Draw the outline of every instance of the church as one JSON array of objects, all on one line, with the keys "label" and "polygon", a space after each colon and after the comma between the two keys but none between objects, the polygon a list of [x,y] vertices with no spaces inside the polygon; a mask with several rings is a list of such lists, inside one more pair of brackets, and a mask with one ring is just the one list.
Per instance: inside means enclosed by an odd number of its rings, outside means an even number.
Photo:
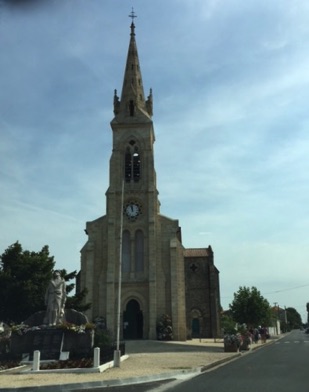
[{"label": "church", "polygon": [[[109,184],[106,194],[106,215],[86,223],[87,241],[81,251],[81,269],[79,275],[79,290],[87,288],[86,302],[91,304],[91,309],[86,313],[90,321],[98,317],[103,317],[109,330],[115,333],[117,326],[118,313],[116,304],[120,303],[120,334],[122,339],[157,339],[157,320],[164,315],[172,320],[173,340],[184,340],[192,338],[208,338],[220,336],[220,305],[219,272],[215,266],[212,247],[186,249],[182,244],[182,236],[179,221],[160,214],[160,202],[158,198],[154,160],[154,149],[153,98],[151,89],[145,97],[135,35],[134,12],[130,28],[130,36],[122,89],[120,97],[114,91],[114,116],[111,122],[112,136],[112,149],[109,171]],[[121,289],[118,287],[121,276]]]}]

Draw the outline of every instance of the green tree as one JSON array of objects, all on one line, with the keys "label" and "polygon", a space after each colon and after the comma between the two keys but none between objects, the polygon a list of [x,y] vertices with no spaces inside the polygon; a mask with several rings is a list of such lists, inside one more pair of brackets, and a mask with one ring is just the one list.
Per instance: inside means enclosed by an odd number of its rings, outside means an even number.
[{"label": "green tree", "polygon": [[221,324],[222,330],[224,334],[235,334],[237,331],[235,322],[229,313],[229,311],[228,311],[221,315]]},{"label": "green tree", "polygon": [[[54,257],[49,255],[49,249],[46,244],[39,252],[24,251],[18,241],[7,248],[0,258],[0,320],[9,323],[20,323],[34,313],[46,309],[44,301],[45,293],[48,283],[52,276],[55,265]],[[84,300],[87,290],[81,292],[72,296],[68,296],[75,286],[74,282],[67,285],[67,300],[66,307],[80,311],[84,311],[90,308],[90,304],[84,303]],[[65,270],[61,270],[61,275],[67,282],[76,278],[76,271],[69,273]]]},{"label": "green tree", "polygon": [[44,246],[39,252],[31,252],[27,250],[23,251],[22,246],[17,242],[8,247],[0,257],[0,320],[7,322],[20,322],[35,312],[44,308],[44,296],[48,281],[51,279],[53,269],[55,265],[54,257],[50,256],[48,246]]},{"label": "green tree", "polygon": [[297,312],[295,308],[289,307],[287,308],[286,309],[286,314],[287,322],[289,330],[293,329],[297,329],[301,327],[302,326],[302,322],[300,314]]},{"label": "green tree", "polygon": [[69,281],[74,279],[74,281],[76,281],[77,275],[77,271],[75,271],[68,273],[65,269],[61,269],[63,270],[60,270],[61,276],[65,279],[66,283],[66,291],[67,295],[66,308],[71,309],[77,310],[78,311],[83,312],[89,309],[90,309],[91,305],[90,303],[86,303],[85,300],[86,295],[88,291],[86,288],[79,292],[71,296],[69,295],[73,290],[75,287],[75,283],[72,283],[68,284]]},{"label": "green tree", "polygon": [[235,321],[240,324],[245,324],[249,327],[255,327],[259,325],[271,325],[271,309],[269,303],[260,293],[255,286],[251,288],[243,286],[234,294],[234,298],[232,304],[230,304],[230,309],[232,313],[232,316]]}]

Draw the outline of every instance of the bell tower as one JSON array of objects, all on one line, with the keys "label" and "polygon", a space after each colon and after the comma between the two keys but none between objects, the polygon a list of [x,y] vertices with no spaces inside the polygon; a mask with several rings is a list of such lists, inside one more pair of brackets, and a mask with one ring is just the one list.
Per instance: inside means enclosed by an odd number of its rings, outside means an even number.
[{"label": "bell tower", "polygon": [[[151,89],[147,100],[145,99],[142,79],[135,37],[135,26],[132,20],[129,46],[121,95],[121,100],[117,95],[117,89],[114,93],[114,119],[110,122],[113,133],[113,150],[110,162],[110,175],[109,188],[107,192],[107,215],[112,216],[114,203],[119,203],[119,200],[114,198],[114,194],[121,192],[123,180],[124,182],[125,206],[124,213],[129,222],[146,220],[149,214],[157,214],[159,206],[156,187],[156,178],[154,166],[154,153],[153,146],[155,139],[152,118],[152,93]],[[114,206],[119,210],[120,204]]]},{"label": "bell tower", "polygon": [[145,97],[135,35],[134,11],[131,15],[130,38],[120,99],[115,89],[113,103],[114,115],[111,124],[113,142],[110,161],[109,186],[106,192],[106,215],[86,224],[87,242],[81,251],[81,264],[80,287],[88,290],[86,301],[92,303],[92,307],[88,313],[88,318],[105,317],[108,328],[114,333],[116,326],[116,319],[119,265],[120,256],[122,261],[121,304],[121,334],[126,339],[150,338],[156,340],[156,325],[158,317],[166,313],[172,318],[174,338],[178,340],[186,339],[185,281],[184,274],[184,251],[181,241],[181,230],[177,221],[160,215],[160,204],[158,198],[154,160],[154,146],[155,138],[152,118],[153,110],[153,102],[152,91]]}]

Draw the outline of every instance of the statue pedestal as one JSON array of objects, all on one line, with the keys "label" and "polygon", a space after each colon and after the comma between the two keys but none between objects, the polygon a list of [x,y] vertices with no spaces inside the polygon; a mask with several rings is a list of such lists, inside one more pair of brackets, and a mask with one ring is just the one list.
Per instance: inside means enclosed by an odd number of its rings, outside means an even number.
[{"label": "statue pedestal", "polygon": [[[85,330],[85,332],[79,333],[72,330],[66,329],[59,326],[50,326],[44,325],[45,312],[41,311],[34,314],[23,323],[32,329],[24,333],[12,333],[10,353],[15,358],[21,358],[23,354],[29,356],[29,359],[32,359],[34,351],[40,351],[40,360],[59,360],[61,353],[65,352],[69,354],[70,358],[78,358],[92,356],[92,351],[94,343],[94,330]],[[67,323],[78,326],[87,324],[88,320],[84,314],[71,309],[67,309],[64,316]]]},{"label": "statue pedestal", "polygon": [[13,333],[11,337],[11,346],[10,353],[15,357],[21,356],[23,354],[28,354],[30,360],[32,360],[34,351],[40,351],[40,360],[58,360],[60,356],[62,349],[64,334],[62,330],[56,329],[45,329],[41,330],[30,331],[22,335],[17,334]]},{"label": "statue pedestal", "polygon": [[13,357],[17,358],[21,358],[23,354],[29,356],[29,360],[33,360],[33,351],[40,351],[40,360],[59,360],[62,352],[69,352],[69,358],[76,358],[92,356],[92,350],[93,346],[94,334],[92,330],[88,330],[83,333],[79,333],[58,328],[46,328],[41,330],[29,331],[21,335],[13,333],[11,337],[11,346],[10,351]]},{"label": "statue pedestal", "polygon": [[63,344],[62,351],[66,352],[70,352],[70,358],[75,357],[79,358],[84,357],[92,356],[92,351],[94,344],[94,330],[86,330],[85,332],[81,333],[74,332],[70,331],[64,331],[64,339]]}]

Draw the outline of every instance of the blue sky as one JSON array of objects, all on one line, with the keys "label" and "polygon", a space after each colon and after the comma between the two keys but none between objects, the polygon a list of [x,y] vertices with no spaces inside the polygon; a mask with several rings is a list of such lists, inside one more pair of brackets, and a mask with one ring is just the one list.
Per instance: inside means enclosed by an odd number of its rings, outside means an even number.
[{"label": "blue sky", "polygon": [[32,7],[10,6],[2,0],[0,8],[0,253],[17,240],[27,249],[38,251],[47,243],[58,267],[71,271],[79,269],[80,250],[86,241],[85,223],[105,214],[105,193],[108,187],[112,134],[109,124],[113,117],[113,89],[121,90],[130,32],[129,14],[133,4],[136,14],[136,37],[146,95],[152,87],[154,99],[155,158],[161,213],[179,220],[185,248],[213,246],[215,263],[220,272],[222,307],[227,308],[239,286],[256,286],[271,304],[296,308],[305,322],[306,318],[305,304],[309,301],[308,233],[309,229],[309,124],[308,113],[309,91],[309,3],[302,0],[174,0],[153,2],[117,0],[49,0]]}]

